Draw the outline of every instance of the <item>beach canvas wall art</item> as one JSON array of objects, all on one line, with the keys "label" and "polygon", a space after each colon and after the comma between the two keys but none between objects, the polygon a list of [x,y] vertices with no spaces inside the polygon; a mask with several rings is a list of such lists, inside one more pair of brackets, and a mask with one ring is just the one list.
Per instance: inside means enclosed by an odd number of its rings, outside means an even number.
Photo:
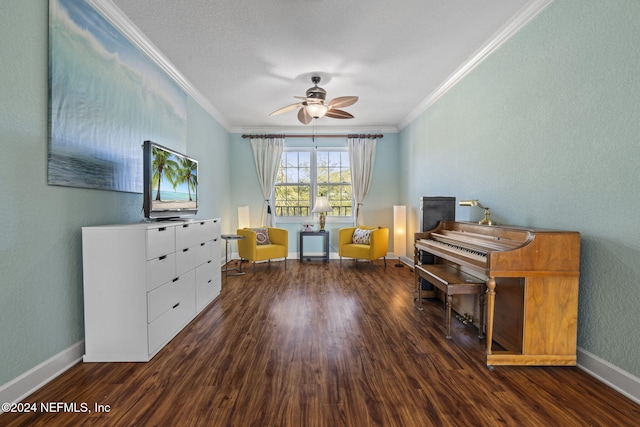
[{"label": "beach canvas wall art", "polygon": [[179,149],[186,147],[186,94],[155,62],[137,48],[85,0],[49,0],[49,135],[48,184],[139,193],[143,192],[142,144],[146,140],[152,140]]}]

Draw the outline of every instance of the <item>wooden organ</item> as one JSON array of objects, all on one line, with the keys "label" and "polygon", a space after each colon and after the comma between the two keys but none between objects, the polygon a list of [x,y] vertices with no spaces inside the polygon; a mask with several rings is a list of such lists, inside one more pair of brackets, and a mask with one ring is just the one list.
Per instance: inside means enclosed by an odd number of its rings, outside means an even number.
[{"label": "wooden organ", "polygon": [[[421,277],[432,283],[445,266],[447,270],[455,269],[463,275],[475,277],[486,284],[486,363],[491,368],[495,365],[553,365],[576,366],[578,284],[579,274],[580,236],[578,232],[535,229],[509,226],[490,226],[464,222],[442,221],[432,230],[415,234],[415,269],[417,304],[422,308],[422,288],[419,283]],[[434,255],[434,264],[421,264],[421,251]]]}]

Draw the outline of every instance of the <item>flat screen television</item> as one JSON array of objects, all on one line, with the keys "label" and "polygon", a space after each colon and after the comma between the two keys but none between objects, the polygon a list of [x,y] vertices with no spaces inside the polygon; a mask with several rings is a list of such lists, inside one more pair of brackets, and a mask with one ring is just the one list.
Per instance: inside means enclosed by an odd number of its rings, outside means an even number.
[{"label": "flat screen television", "polygon": [[198,207],[198,161],[185,155],[151,141],[145,141],[143,145],[143,207],[145,218],[152,219],[172,219],[196,214]]}]

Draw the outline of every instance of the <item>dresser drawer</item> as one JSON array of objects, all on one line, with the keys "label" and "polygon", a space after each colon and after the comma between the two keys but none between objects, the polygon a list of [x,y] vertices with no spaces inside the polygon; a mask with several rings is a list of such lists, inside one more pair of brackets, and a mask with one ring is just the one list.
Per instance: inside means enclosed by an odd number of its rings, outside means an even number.
[{"label": "dresser drawer", "polygon": [[210,237],[212,239],[218,239],[219,241],[221,234],[221,221],[218,219],[213,219],[215,220],[210,220],[211,233],[212,233]]},{"label": "dresser drawer", "polygon": [[191,320],[195,314],[195,294],[192,293],[175,306],[163,314],[148,325],[148,349],[150,355],[154,354],[156,350],[173,338],[187,322]]},{"label": "dresser drawer", "polygon": [[212,261],[210,261],[196,268],[196,288],[211,281],[214,277],[219,276],[218,269],[219,271],[220,266],[216,266]]},{"label": "dresser drawer", "polygon": [[173,226],[163,227],[153,228],[146,230],[146,242],[147,244],[146,251],[147,261],[175,251],[175,231]]},{"label": "dresser drawer", "polygon": [[187,296],[195,294],[195,271],[193,270],[155,289],[147,294],[148,322],[152,322],[164,313],[176,308]]},{"label": "dresser drawer", "polygon": [[206,283],[196,289],[196,310],[199,311],[205,307],[219,295],[221,287],[220,278],[216,279],[212,279],[211,282]]},{"label": "dresser drawer", "polygon": [[213,254],[214,241],[207,241],[202,243],[201,243],[196,252],[197,261],[197,266],[204,264],[212,260]]},{"label": "dresser drawer", "polygon": [[147,271],[147,291],[151,291],[164,284],[172,280],[178,276],[176,273],[176,268],[175,253],[172,253],[147,261],[146,265]]},{"label": "dresser drawer", "polygon": [[212,262],[210,262],[200,266],[196,270],[196,310],[200,311],[217,296],[219,295],[221,288],[221,277],[219,267]]},{"label": "dresser drawer", "polygon": [[212,240],[216,237],[215,232],[216,226],[220,223],[216,221],[196,221],[183,224],[176,227],[176,249],[179,250],[193,246],[206,241]]},{"label": "dresser drawer", "polygon": [[181,250],[176,253],[176,271],[178,275],[180,275],[201,265],[212,259],[212,249],[213,243],[209,241]]}]

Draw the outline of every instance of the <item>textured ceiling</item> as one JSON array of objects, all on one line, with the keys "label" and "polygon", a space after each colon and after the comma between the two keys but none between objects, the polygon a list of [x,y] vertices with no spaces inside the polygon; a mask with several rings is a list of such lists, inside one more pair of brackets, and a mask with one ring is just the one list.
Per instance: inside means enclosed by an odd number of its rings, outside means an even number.
[{"label": "textured ceiling", "polygon": [[295,111],[269,117],[272,111],[295,102],[294,95],[303,95],[311,85],[310,76],[319,72],[323,78],[320,84],[327,92],[327,99],[347,95],[360,96],[358,103],[344,109],[354,114],[355,119],[343,120],[324,118],[317,121],[316,128],[329,130],[376,131],[401,128],[422,103],[466,62],[534,0],[253,0],[111,0],[202,96],[213,106],[222,125],[230,131],[273,130],[283,131],[309,128],[298,123]]}]

